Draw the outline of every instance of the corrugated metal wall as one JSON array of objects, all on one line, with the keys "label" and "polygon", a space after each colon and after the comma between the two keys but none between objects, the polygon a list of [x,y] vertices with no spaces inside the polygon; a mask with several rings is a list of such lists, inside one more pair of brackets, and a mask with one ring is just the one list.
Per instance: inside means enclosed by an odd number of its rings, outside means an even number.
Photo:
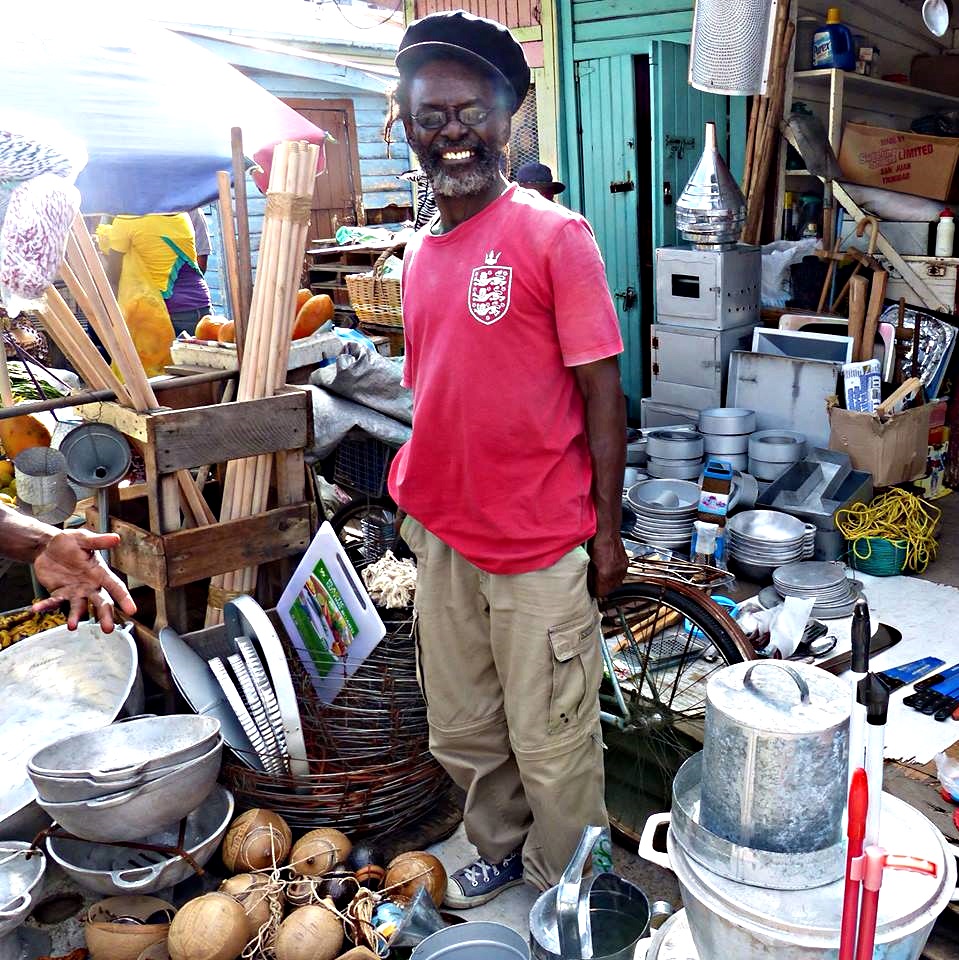
[{"label": "corrugated metal wall", "polygon": [[[534,26],[540,24],[540,0],[415,0],[414,7],[415,18],[420,18],[432,13],[462,9],[479,16],[491,18],[510,27],[519,27]],[[554,2],[554,0],[545,0],[545,2]]]}]

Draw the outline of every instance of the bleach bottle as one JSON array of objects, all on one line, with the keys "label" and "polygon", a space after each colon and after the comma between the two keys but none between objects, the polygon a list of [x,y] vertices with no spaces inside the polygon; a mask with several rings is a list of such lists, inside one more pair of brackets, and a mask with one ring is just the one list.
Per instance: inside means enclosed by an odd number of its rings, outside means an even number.
[{"label": "bleach bottle", "polygon": [[856,57],[853,37],[850,30],[840,22],[840,8],[830,7],[827,13],[827,22],[817,30],[813,37],[812,46],[813,69],[838,69],[850,71],[854,70]]}]

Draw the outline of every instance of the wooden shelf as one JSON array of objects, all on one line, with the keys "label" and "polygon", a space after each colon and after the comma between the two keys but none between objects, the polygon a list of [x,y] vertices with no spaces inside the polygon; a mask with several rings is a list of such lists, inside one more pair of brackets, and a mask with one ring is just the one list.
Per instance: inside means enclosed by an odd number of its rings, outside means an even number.
[{"label": "wooden shelf", "polygon": [[[832,81],[834,74],[841,74],[846,91],[871,95],[891,105],[907,105],[918,113],[927,112],[938,109],[959,109],[959,97],[944,94],[904,84],[891,82],[850,72],[827,69],[795,72],[794,79],[795,85],[812,84],[828,86]],[[797,91],[794,95],[794,99],[801,99]]]}]

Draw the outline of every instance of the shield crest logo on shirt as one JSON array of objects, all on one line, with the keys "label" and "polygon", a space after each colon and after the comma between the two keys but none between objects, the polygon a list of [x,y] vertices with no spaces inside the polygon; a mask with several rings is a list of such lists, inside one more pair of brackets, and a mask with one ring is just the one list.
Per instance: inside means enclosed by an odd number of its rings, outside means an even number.
[{"label": "shield crest logo on shirt", "polygon": [[486,254],[484,265],[473,269],[468,292],[468,308],[472,318],[485,325],[490,325],[505,317],[510,305],[512,274],[512,267],[497,265],[501,254],[491,250]]}]

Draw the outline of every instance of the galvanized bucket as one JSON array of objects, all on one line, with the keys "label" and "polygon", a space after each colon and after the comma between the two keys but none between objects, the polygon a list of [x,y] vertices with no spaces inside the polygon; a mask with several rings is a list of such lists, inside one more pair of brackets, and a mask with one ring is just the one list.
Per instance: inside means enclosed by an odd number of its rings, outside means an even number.
[{"label": "galvanized bucket", "polygon": [[768,660],[735,664],[715,673],[708,682],[701,795],[701,825],[713,834],[742,847],[787,853],[824,850],[840,842],[846,789],[850,699],[848,686],[837,678],[813,666]]},{"label": "galvanized bucket", "polygon": [[521,936],[515,931],[503,924],[487,921],[472,921],[462,924],[451,926],[432,934],[421,942],[413,951],[411,960],[530,960],[529,949]]}]

